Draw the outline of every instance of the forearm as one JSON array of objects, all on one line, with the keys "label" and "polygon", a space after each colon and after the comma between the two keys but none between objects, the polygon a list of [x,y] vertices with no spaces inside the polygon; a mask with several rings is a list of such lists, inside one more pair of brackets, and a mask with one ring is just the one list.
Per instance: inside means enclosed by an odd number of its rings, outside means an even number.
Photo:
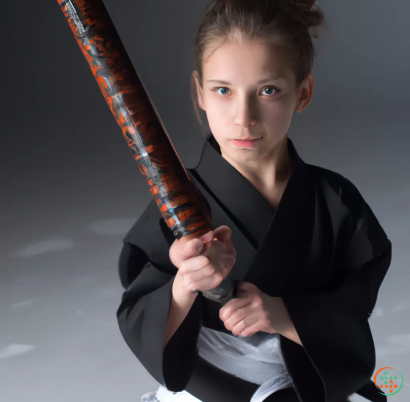
[{"label": "forearm", "polygon": [[165,334],[164,348],[186,317],[191,308],[195,301],[195,300],[198,295],[197,293],[186,293],[183,289],[181,285],[181,277],[177,274],[174,280],[172,288],[172,299]]},{"label": "forearm", "polygon": [[275,314],[274,331],[291,340],[302,346],[303,346],[292,320],[284,303],[282,297],[275,297],[275,305],[276,303]]},{"label": "forearm", "polygon": [[279,333],[283,336],[293,341],[302,346],[304,346],[303,345],[295,328],[293,324],[291,325],[289,325],[286,329]]}]

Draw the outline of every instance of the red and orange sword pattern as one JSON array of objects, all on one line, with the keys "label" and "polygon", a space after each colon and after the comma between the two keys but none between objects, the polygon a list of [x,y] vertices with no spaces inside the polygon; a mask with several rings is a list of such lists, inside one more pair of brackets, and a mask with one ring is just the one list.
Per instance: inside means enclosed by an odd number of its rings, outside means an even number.
[{"label": "red and orange sword pattern", "polygon": [[[212,230],[209,209],[206,200],[197,188],[184,167],[149,97],[132,64],[102,0],[57,0],[104,96],[112,113],[120,127],[133,156],[139,163],[139,167],[149,186],[150,190],[167,225],[178,239],[191,234],[198,237]],[[223,304],[233,296],[234,284],[231,278],[226,277],[216,289],[202,292],[205,297]]]},{"label": "red and orange sword pattern", "polygon": [[149,188],[166,223],[177,238],[198,232],[198,236],[212,230],[210,223],[198,204],[198,191],[179,158],[160,119],[129,58],[102,0],[57,0],[104,96],[113,114],[134,157],[139,163],[139,168],[148,183]]}]

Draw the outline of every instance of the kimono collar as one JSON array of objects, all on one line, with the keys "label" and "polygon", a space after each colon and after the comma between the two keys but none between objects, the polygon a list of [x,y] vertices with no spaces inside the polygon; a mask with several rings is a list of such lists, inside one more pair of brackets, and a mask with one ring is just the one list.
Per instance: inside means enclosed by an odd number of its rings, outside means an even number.
[{"label": "kimono collar", "polygon": [[[217,149],[212,145],[212,136],[205,142],[198,165],[194,169],[195,175],[225,210],[225,211],[237,225],[253,246],[257,249],[265,235],[276,211],[257,189],[233,166],[226,160],[221,155]],[[287,142],[288,151],[292,159],[293,165],[293,171],[284,193],[291,193],[298,192],[300,185],[303,181],[305,168],[305,164],[299,156],[292,141],[288,137]]]}]

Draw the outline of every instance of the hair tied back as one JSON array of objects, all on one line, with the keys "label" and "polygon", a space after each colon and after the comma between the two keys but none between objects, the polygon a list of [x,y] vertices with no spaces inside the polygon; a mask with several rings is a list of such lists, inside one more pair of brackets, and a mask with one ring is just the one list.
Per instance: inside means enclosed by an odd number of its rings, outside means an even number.
[{"label": "hair tied back", "polygon": [[[290,0],[290,2],[304,12],[309,12],[315,4],[316,0]],[[312,35],[316,38],[320,37],[316,31],[316,25],[312,25],[314,34]]]},{"label": "hair tied back", "polygon": [[315,2],[315,0],[291,0],[292,4],[293,3],[300,8],[305,11],[310,11],[313,6],[314,6]]}]

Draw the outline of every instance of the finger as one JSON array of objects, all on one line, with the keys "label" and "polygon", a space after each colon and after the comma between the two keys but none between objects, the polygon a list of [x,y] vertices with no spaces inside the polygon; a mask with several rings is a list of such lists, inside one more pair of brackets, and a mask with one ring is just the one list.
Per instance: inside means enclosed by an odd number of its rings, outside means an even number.
[{"label": "finger", "polygon": [[240,290],[250,290],[254,288],[256,286],[249,282],[247,282],[239,281],[237,284],[237,289]]},{"label": "finger", "polygon": [[195,239],[190,239],[187,243],[183,245],[181,252],[182,256],[181,254],[182,261],[186,260],[192,257],[200,254],[202,250],[204,245],[200,238],[193,238]]},{"label": "finger", "polygon": [[199,237],[200,240],[204,243],[209,243],[215,238],[214,231],[211,231]]},{"label": "finger", "polygon": [[219,310],[219,315],[222,320],[224,321],[229,319],[237,310],[242,309],[251,304],[251,300],[243,298],[234,298],[230,300]]},{"label": "finger", "polygon": [[251,324],[249,324],[238,334],[245,337],[247,337],[251,336],[260,331],[263,329],[261,323],[258,321],[256,321]]},{"label": "finger", "polygon": [[213,289],[217,287],[217,285],[215,285],[215,279],[212,274],[196,281],[193,281],[188,284],[188,286],[191,290],[192,292],[205,291]]},{"label": "finger", "polygon": [[209,264],[204,267],[190,274],[189,277],[192,282],[196,282],[201,280],[208,279],[211,281],[215,281],[215,274],[216,272],[214,268],[211,264]]},{"label": "finger", "polygon": [[184,272],[184,274],[189,274],[190,276],[194,275],[198,276],[198,272],[202,270],[207,267],[211,267],[209,259],[205,256],[202,255],[198,256],[189,258],[189,260],[182,261],[180,266],[180,270]]},{"label": "finger", "polygon": [[239,294],[244,295],[248,294],[249,295],[254,295],[263,293],[257,286],[252,283],[248,282],[238,282],[236,287],[238,295]]},{"label": "finger", "polygon": [[214,237],[215,237],[219,240],[223,241],[230,240],[232,235],[232,231],[228,226],[224,225],[221,226],[214,230]]},{"label": "finger", "polygon": [[[210,264],[200,270],[190,274],[187,285],[192,289],[200,290],[202,291],[214,289],[222,282],[223,278],[220,273],[219,274],[213,266]],[[199,278],[196,280],[192,278]]]},{"label": "finger", "polygon": [[225,327],[229,330],[235,335],[239,335],[239,333],[245,329],[249,324],[249,318],[246,309],[239,309],[227,320],[224,323]]},{"label": "finger", "polygon": [[260,330],[262,326],[262,322],[259,318],[258,314],[253,314],[248,311],[242,311],[236,316],[232,317],[232,321],[226,324],[230,327],[231,332],[235,335],[250,336],[251,334]]},{"label": "finger", "polygon": [[240,289],[238,285],[236,291],[236,297],[239,298],[243,299],[244,298],[247,296],[249,296],[249,291],[245,289],[241,288]]}]

